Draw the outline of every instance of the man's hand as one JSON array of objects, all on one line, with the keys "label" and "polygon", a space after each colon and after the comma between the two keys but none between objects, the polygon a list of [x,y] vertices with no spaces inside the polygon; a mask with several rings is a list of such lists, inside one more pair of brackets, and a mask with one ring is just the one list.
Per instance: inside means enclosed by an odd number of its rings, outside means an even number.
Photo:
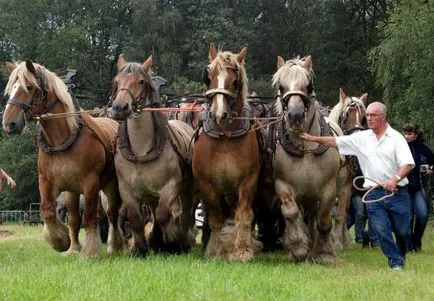
[{"label": "man's hand", "polygon": [[398,180],[394,175],[391,179],[383,183],[383,188],[391,192],[395,192],[398,182]]},{"label": "man's hand", "polygon": [[300,135],[300,139],[301,138],[308,141],[314,141],[313,136],[312,136],[307,133],[303,133]]}]

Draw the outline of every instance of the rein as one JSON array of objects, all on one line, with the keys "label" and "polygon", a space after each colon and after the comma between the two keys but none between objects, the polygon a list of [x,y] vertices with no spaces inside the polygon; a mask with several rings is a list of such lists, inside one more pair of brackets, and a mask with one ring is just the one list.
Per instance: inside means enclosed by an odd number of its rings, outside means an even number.
[{"label": "rein", "polygon": [[[362,198],[362,202],[367,204],[369,203],[373,203],[378,202],[393,196],[394,194],[394,192],[393,192],[378,199],[370,200],[365,200],[366,196],[370,193],[375,189],[381,187],[383,187],[382,184],[381,184],[374,180],[368,177],[364,176],[356,176],[353,180],[353,187],[360,191],[366,191],[363,196]],[[359,179],[367,179],[377,184],[377,186],[370,187],[370,188],[359,187],[356,185],[356,181]]]}]

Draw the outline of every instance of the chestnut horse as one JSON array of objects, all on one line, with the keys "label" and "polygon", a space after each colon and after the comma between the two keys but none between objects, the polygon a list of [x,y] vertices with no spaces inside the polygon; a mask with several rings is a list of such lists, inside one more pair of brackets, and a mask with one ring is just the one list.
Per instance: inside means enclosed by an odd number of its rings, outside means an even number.
[{"label": "chestnut horse", "polygon": [[[44,220],[44,237],[55,250],[68,253],[81,251],[83,255],[94,257],[101,255],[101,240],[97,230],[97,212],[99,192],[101,188],[108,197],[108,215],[110,223],[108,246],[109,253],[121,251],[123,242],[118,226],[118,214],[121,203],[117,188],[117,182],[113,163],[114,151],[113,143],[117,134],[118,123],[108,118],[94,118],[83,112],[76,111],[67,87],[56,75],[40,65],[27,60],[16,64],[6,63],[11,74],[6,89],[9,96],[3,117],[3,129],[9,134],[20,134],[28,120],[38,119],[38,166],[39,188],[41,201],[40,212]],[[68,235],[68,228],[56,217],[56,197],[64,190],[65,203],[68,209],[70,230]],[[83,223],[86,233],[84,245],[82,250],[78,237],[80,228],[79,197],[80,193],[84,194],[85,200]]]},{"label": "chestnut horse", "polygon": [[[339,101],[332,109],[329,116],[329,119],[337,124],[342,130],[343,134],[349,135],[357,131],[363,130],[367,128],[366,113],[365,105],[368,94],[366,92],[358,98],[347,96],[341,88],[339,91]],[[347,228],[347,218],[348,210],[351,200],[352,181],[354,176],[353,169],[354,171],[356,157],[348,156],[345,160],[345,166],[340,173],[343,178],[343,183],[341,192],[338,198],[338,207],[333,231],[334,233],[334,246],[337,251],[347,248],[352,243]]]},{"label": "chestnut horse", "polygon": [[255,195],[260,167],[258,142],[255,131],[250,131],[250,121],[242,118],[237,119],[234,117],[251,117],[247,99],[247,78],[244,66],[244,60],[247,49],[243,48],[237,55],[227,51],[223,52],[218,51],[212,42],[209,51],[209,64],[206,68],[204,74],[204,80],[208,87],[206,93],[209,103],[207,110],[202,113],[203,130],[196,141],[193,154],[193,172],[199,188],[201,198],[208,211],[208,220],[211,231],[210,239],[206,249],[206,256],[218,256],[231,261],[247,261],[252,259],[259,244],[254,237],[252,231],[253,214],[252,205]]},{"label": "chestnut horse", "polygon": [[194,187],[191,166],[188,162],[192,148],[190,144],[194,133],[193,129],[187,124],[178,120],[169,120],[158,110],[150,111],[161,106],[160,97],[149,73],[153,61],[151,56],[142,64],[126,61],[123,56],[119,56],[117,64],[118,72],[113,81],[113,93],[112,97],[113,117],[121,120],[119,130],[119,136],[115,158],[115,163],[121,197],[127,208],[129,221],[133,239],[131,250],[133,255],[145,256],[148,251],[148,243],[145,239],[143,206],[149,207],[154,218],[154,223],[150,240],[150,247],[157,251],[179,252],[189,250],[194,241],[191,230],[194,224],[193,205]]},{"label": "chestnut horse", "polygon": [[[290,259],[297,261],[302,261],[308,258],[318,262],[327,263],[335,263],[336,257],[330,234],[332,226],[331,211],[337,195],[337,183],[340,166],[340,157],[337,150],[306,141],[300,138],[300,134],[306,132],[316,135],[322,135],[328,126],[322,122],[318,105],[313,96],[312,78],[313,74],[311,56],[301,59],[293,59],[285,62],[283,58],[279,57],[277,62],[278,70],[273,76],[273,86],[277,89],[278,95],[276,103],[277,114],[282,118],[278,131],[278,141],[275,154],[274,173],[276,193],[281,202],[281,209],[285,222],[285,230],[283,244],[288,251]],[[303,219],[308,218],[309,229],[307,229]]]}]

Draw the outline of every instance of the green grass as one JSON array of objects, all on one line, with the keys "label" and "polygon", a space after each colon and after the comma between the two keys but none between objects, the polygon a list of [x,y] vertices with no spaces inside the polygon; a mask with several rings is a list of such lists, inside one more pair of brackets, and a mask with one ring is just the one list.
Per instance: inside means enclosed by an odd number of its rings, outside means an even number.
[{"label": "green grass", "polygon": [[346,251],[338,253],[338,263],[334,266],[326,266],[311,264],[295,264],[288,262],[284,253],[260,254],[256,260],[248,264],[236,263],[227,263],[217,259],[206,260],[199,247],[191,253],[177,256],[170,255],[152,254],[145,259],[131,258],[127,254],[116,257],[105,256],[101,259],[94,260],[76,256],[65,257],[51,249],[41,236],[42,228],[13,225],[3,225],[0,230],[9,230],[13,234],[6,237],[0,235],[0,300],[149,300],[322,300],[394,300],[434,300],[434,228],[433,221],[429,221],[424,239],[423,252],[416,254],[412,253],[407,256],[407,264],[404,271],[393,271],[388,268],[386,259],[379,250],[364,249],[356,244]]}]

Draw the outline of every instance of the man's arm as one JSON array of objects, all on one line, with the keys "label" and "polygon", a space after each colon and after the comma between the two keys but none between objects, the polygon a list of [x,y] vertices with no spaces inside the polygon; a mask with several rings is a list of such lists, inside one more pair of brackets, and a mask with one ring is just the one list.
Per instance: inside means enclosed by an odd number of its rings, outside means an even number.
[{"label": "man's arm", "polygon": [[306,133],[304,133],[300,135],[301,138],[305,140],[310,141],[321,144],[326,145],[330,147],[337,147],[336,138],[332,136],[313,136]]},{"label": "man's arm", "polygon": [[384,183],[383,182],[383,186],[386,190],[393,191],[394,191],[399,182],[409,174],[413,167],[412,165],[408,164],[401,166],[400,168],[396,175],[395,175],[390,179]]}]

